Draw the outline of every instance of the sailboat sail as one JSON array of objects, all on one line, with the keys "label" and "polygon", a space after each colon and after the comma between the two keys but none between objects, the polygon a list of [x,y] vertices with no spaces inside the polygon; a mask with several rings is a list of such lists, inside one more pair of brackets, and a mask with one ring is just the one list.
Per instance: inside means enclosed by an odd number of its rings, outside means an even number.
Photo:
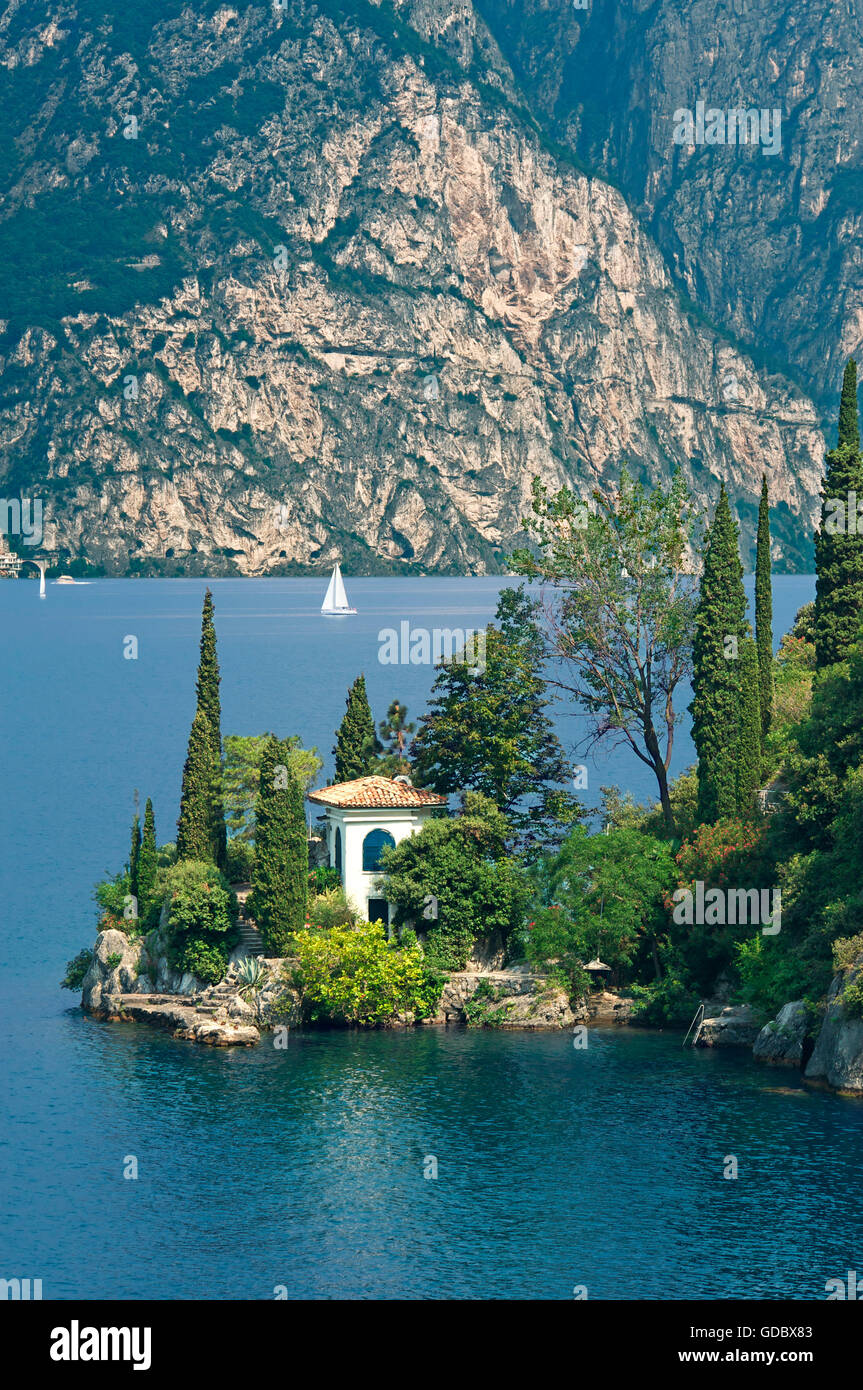
[{"label": "sailboat sail", "polygon": [[335,611],[336,570],[334,568],[326,593],[322,606],[321,612],[331,612]]},{"label": "sailboat sail", "polygon": [[334,568],[321,609],[322,614],[328,615],[351,614],[357,612],[349,604],[339,565],[338,562]]}]

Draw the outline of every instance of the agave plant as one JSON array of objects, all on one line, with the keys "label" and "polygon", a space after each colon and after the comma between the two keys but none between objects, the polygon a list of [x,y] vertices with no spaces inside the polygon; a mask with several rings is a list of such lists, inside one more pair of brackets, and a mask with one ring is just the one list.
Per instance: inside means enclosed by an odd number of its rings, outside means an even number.
[{"label": "agave plant", "polygon": [[246,957],[237,963],[238,994],[247,1002],[253,998],[257,999],[269,978],[269,969],[258,957]]}]

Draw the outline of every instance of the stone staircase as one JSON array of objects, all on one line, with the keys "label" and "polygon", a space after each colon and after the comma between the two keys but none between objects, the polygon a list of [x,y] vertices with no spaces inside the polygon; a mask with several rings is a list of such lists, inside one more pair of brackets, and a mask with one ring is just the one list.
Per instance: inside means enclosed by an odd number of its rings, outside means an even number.
[{"label": "stone staircase", "polygon": [[219,984],[209,987],[199,995],[193,997],[196,1012],[212,1016],[219,1014],[223,1015],[229,1002],[237,994],[236,981],[232,984],[222,980]]},{"label": "stone staircase", "polygon": [[261,934],[256,925],[249,919],[240,917],[239,926],[240,936],[238,946],[244,956],[264,956],[264,946]]}]

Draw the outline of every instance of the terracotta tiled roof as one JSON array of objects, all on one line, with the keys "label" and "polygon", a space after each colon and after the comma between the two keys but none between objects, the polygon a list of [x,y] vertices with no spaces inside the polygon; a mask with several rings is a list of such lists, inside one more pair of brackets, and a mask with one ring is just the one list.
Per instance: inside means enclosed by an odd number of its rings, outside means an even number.
[{"label": "terracotta tiled roof", "polygon": [[348,808],[405,808],[443,806],[447,804],[447,798],[439,794],[382,776],[372,775],[327,787],[308,795],[309,801],[328,806]]}]

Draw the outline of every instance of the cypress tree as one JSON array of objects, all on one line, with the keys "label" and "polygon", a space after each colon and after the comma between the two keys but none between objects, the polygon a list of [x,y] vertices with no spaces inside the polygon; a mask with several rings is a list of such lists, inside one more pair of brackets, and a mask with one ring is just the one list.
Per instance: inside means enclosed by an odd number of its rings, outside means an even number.
[{"label": "cypress tree", "polygon": [[768,487],[764,476],[762,486],[758,520],[755,580],[755,617],[761,722],[761,741],[763,750],[772,719],[773,695],[773,672],[772,593]]},{"label": "cypress tree", "polygon": [[152,897],[157,869],[157,852],[154,817],[151,799],[148,797],[146,802],[141,846],[138,860],[137,891],[139,902],[139,917],[143,917]]},{"label": "cypress tree", "polygon": [[[139,859],[141,847],[141,836],[140,819],[136,809],[132,825],[129,863],[130,885],[130,893],[137,898],[139,893]],[[136,793],[136,806],[137,804],[137,791]]]},{"label": "cypress tree", "polygon": [[693,676],[694,698],[690,706],[693,717],[693,737],[698,754],[698,817],[704,824],[736,815],[738,802],[737,771],[740,719],[740,641],[743,635],[746,607],[737,531],[723,483],[711,528],[708,532],[695,623],[693,650]]},{"label": "cypress tree", "polygon": [[255,857],[249,907],[262,934],[267,951],[273,955],[284,955],[288,948],[290,935],[303,927],[306,913],[308,878],[308,849],[302,792],[289,767],[290,744],[270,735],[261,760],[260,782],[255,815]]},{"label": "cypress tree", "polygon": [[375,769],[381,746],[377,738],[367,694],[364,675],[360,674],[354,682],[348,693],[346,701],[346,711],[336,735],[336,744],[333,750],[335,758],[335,782],[340,783],[370,774]]},{"label": "cypress tree", "polygon": [[212,730],[205,710],[199,705],[192,724],[183,775],[177,836],[177,858],[217,862],[219,843],[214,816],[215,774],[212,747]]},{"label": "cypress tree", "polygon": [[838,429],[838,446],[848,445],[857,453],[860,449],[859,420],[857,402],[857,376],[855,359],[851,358],[847,363],[844,371],[840,402]]},{"label": "cypress tree", "polygon": [[851,358],[845,368],[839,415],[839,437],[837,447],[827,455],[820,528],[815,541],[816,579],[815,619],[815,645],[816,667],[820,669],[844,659],[852,642],[859,636],[863,598],[863,534],[858,534],[857,503],[863,503],[863,460],[861,456],[856,391],[856,363]]},{"label": "cypress tree", "polygon": [[739,726],[737,757],[737,813],[744,818],[753,818],[755,811],[755,795],[761,783],[761,748],[762,726],[760,706],[760,678],[758,649],[747,624],[747,630],[740,641],[738,666],[740,681]]},{"label": "cypress tree", "polygon": [[220,674],[217,653],[212,594],[208,587],[205,593],[203,605],[199,663],[196,682],[197,707],[204,710],[210,725],[212,750],[215,772],[213,802],[214,835],[217,843],[216,863],[225,868],[227,835],[225,824],[221,780],[222,751],[221,734]]}]

